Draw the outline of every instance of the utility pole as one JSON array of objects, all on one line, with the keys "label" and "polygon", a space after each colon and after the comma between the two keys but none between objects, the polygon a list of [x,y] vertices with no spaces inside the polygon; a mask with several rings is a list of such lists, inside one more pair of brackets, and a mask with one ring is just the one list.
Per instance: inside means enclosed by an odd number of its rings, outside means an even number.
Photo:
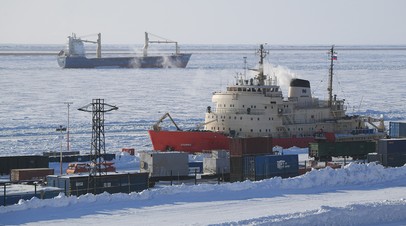
[{"label": "utility pole", "polygon": [[56,129],[57,133],[59,130],[61,133],[61,138],[60,136],[61,141],[60,150],[60,175],[62,175],[62,157],[63,159],[62,155],[63,157],[62,152],[62,144],[63,136],[63,132],[66,131],[66,128],[61,125],[60,126],[60,127]]},{"label": "utility pole", "polygon": [[68,153],[70,149],[69,131],[69,127],[70,117],[69,118],[70,114],[70,105],[74,103],[72,102],[64,102],[64,104],[67,104],[68,111],[68,115],[67,128],[67,149]]}]

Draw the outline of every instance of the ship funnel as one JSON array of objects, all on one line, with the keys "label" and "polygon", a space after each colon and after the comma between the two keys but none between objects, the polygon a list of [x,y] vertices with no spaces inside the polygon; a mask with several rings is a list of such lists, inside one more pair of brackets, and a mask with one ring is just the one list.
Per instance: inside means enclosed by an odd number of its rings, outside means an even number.
[{"label": "ship funnel", "polygon": [[290,83],[290,85],[288,93],[288,98],[297,100],[299,104],[301,104],[306,105],[311,103],[312,101],[310,83],[308,80],[298,79],[292,79]]}]

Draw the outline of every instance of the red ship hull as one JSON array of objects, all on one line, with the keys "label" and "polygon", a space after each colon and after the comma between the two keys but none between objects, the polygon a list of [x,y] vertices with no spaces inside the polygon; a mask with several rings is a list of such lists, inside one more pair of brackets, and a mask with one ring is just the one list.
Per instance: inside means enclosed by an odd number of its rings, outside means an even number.
[{"label": "red ship hull", "polygon": [[[158,131],[148,130],[150,137],[154,150],[159,151],[164,151],[171,150],[182,151],[192,153],[199,152],[203,152],[213,150],[229,150],[230,146],[230,138],[220,133],[208,131]],[[307,137],[297,138],[291,137],[293,138],[272,138],[272,146],[279,146],[285,148],[295,147],[306,148],[310,142],[314,142],[316,140],[312,137]]]}]

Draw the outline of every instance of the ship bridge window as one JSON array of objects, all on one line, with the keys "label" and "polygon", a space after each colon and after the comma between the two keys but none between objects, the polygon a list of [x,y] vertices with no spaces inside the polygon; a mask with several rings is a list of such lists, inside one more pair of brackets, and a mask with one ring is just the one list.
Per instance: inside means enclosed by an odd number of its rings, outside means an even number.
[{"label": "ship bridge window", "polygon": [[242,88],[238,88],[238,91],[242,91]]},{"label": "ship bridge window", "polygon": [[244,88],[243,87],[243,91],[246,91],[248,89]]}]

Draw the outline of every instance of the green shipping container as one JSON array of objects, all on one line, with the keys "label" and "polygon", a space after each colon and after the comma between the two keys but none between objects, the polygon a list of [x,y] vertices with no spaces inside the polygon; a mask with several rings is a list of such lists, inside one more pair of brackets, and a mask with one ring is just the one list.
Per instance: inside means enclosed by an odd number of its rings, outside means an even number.
[{"label": "green shipping container", "polygon": [[331,142],[309,143],[309,157],[313,157],[317,160],[329,160],[333,157],[351,157],[354,159],[366,159],[367,153],[371,153],[376,151],[376,142],[370,141],[354,141],[350,142]]}]

